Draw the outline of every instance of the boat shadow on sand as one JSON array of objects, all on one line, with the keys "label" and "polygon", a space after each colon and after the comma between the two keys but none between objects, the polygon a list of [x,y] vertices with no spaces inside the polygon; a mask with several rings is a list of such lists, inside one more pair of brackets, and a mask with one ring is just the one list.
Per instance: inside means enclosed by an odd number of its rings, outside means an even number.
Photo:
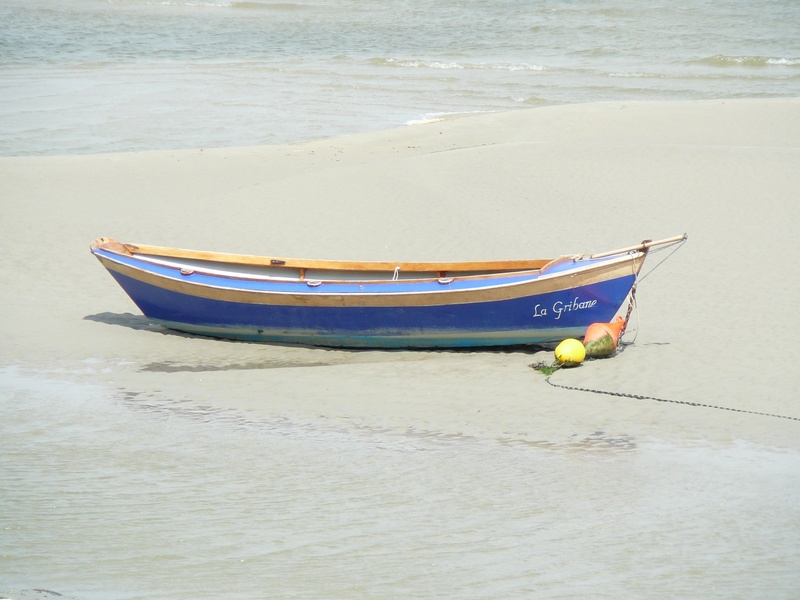
[{"label": "boat shadow on sand", "polygon": [[180,332],[167,329],[151,322],[144,315],[137,315],[130,313],[121,313],[103,312],[85,316],[84,320],[125,327],[130,329],[139,330],[150,331],[167,335],[174,335],[184,337],[197,337]]}]

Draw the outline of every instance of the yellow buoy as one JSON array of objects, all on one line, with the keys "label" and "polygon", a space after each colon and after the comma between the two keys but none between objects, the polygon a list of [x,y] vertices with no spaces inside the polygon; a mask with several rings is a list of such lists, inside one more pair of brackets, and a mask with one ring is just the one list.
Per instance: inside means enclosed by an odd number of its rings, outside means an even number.
[{"label": "yellow buoy", "polygon": [[563,341],[555,348],[555,357],[558,363],[565,367],[569,367],[578,365],[584,360],[586,352],[584,345],[579,340],[570,338]]}]

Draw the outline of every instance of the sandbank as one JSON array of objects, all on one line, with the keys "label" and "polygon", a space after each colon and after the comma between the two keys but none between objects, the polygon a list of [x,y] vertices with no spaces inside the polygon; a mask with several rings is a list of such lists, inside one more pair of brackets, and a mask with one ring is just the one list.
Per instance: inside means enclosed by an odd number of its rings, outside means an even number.
[{"label": "sandbank", "polygon": [[800,297],[796,233],[800,215],[800,99],[589,104],[460,117],[376,133],[279,146],[77,156],[0,158],[0,220],[3,224],[0,302],[4,307],[0,367],[107,385],[110,399],[195,404],[308,427],[341,428],[360,434],[419,435],[497,443],[580,449],[589,440],[649,439],[741,441],[799,449],[800,421],[554,388],[530,368],[533,352],[342,351],[227,342],[181,335],[150,325],[87,250],[94,238],[109,235],[124,241],[234,252],[320,258],[403,260],[537,258],[610,249],[687,232],[690,240],[662,264],[663,253],[649,257],[638,293],[638,304],[621,354],[554,374],[553,383],[800,418],[800,349],[793,339]]}]

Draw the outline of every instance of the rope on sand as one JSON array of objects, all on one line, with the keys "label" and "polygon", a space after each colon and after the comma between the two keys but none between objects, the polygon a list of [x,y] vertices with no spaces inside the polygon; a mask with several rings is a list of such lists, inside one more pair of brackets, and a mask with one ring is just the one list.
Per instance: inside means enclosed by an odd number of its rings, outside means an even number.
[{"label": "rope on sand", "polygon": [[552,375],[548,375],[545,381],[550,385],[554,387],[573,391],[577,391],[643,400],[653,400],[659,402],[678,404],[690,406],[708,408],[755,415],[791,420],[800,421],[800,417],[796,417],[741,409],[722,406],[693,402],[661,398],[650,396],[601,390],[564,385],[555,383],[551,381]]}]

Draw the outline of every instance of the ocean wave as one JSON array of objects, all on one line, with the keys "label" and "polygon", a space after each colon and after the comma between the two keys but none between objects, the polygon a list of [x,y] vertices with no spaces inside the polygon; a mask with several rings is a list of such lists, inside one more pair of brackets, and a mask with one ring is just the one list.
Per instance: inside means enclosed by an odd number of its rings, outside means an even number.
[{"label": "ocean wave", "polygon": [[450,111],[427,113],[416,118],[404,122],[404,126],[412,126],[429,124],[446,120],[449,118],[454,117],[472,114],[481,114],[491,112],[486,110],[468,110],[466,111]]},{"label": "ocean wave", "polygon": [[254,10],[265,10],[288,11],[301,10],[309,8],[309,6],[304,4],[289,2],[267,2],[245,1],[234,1],[229,3],[230,7],[235,9]]},{"label": "ocean wave", "polygon": [[796,67],[800,66],[800,58],[769,57],[765,56],[734,56],[717,54],[716,55],[699,59],[691,62],[699,64],[724,67],[731,66],[763,67],[772,66],[785,66]]},{"label": "ocean wave", "polygon": [[139,0],[106,0],[109,4],[128,5],[141,5],[185,7],[216,8],[250,10],[269,10],[282,11],[301,10],[311,8],[311,5],[293,2],[275,2],[252,0]]},{"label": "ocean wave", "polygon": [[632,79],[681,80],[735,81],[747,80],[758,81],[779,81],[783,80],[792,81],[800,79],[800,73],[787,73],[779,74],[763,72],[759,73],[745,72],[691,73],[687,72],[675,73],[657,73],[639,72],[623,73],[613,72],[607,75],[611,78]]},{"label": "ocean wave", "polygon": [[523,63],[518,64],[510,63],[481,63],[453,62],[429,60],[412,59],[378,58],[374,58],[369,61],[376,66],[405,67],[447,70],[483,70],[506,71],[545,71],[548,67]]},{"label": "ocean wave", "polygon": [[678,73],[663,73],[641,72],[620,73],[616,72],[610,72],[607,77],[616,78],[647,79],[663,79],[670,80],[693,79],[706,79],[710,80],[719,79],[723,80],[728,79],[732,80],[736,79],[740,79],[742,75],[727,74],[719,73],[715,74],[699,73],[688,73],[684,72]]},{"label": "ocean wave", "polygon": [[215,8],[228,8],[231,4],[229,0],[105,0],[106,3],[111,5],[130,6],[134,7],[139,6],[185,7],[199,7],[204,8],[208,7]]}]

